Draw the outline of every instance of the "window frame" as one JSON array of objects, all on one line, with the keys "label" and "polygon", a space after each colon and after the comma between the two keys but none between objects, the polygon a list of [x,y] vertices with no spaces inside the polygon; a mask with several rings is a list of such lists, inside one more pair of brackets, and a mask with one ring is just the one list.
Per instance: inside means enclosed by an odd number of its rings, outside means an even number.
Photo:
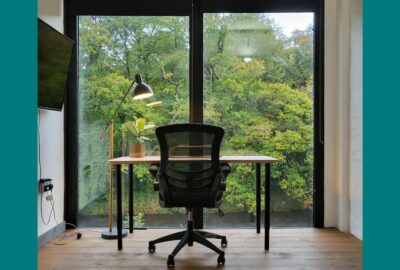
[{"label": "window frame", "polygon": [[[74,0],[64,0],[64,28],[66,35],[78,43],[78,16],[92,15],[117,16],[189,16],[190,51],[189,62],[190,67],[189,74],[190,81],[189,88],[189,121],[193,123],[203,123],[203,14],[224,12],[235,13],[307,12],[314,12],[314,18],[314,138],[313,210],[313,225],[317,228],[324,228],[324,78],[324,0],[283,0],[279,1],[269,0],[167,0],[128,1],[120,0],[88,0],[84,1]],[[78,46],[75,46],[75,50],[71,65],[71,72],[66,93],[64,110],[65,160],[65,193],[64,218],[67,223],[77,224],[78,208],[78,94]],[[196,228],[203,228],[202,211],[198,210],[195,212]]]}]

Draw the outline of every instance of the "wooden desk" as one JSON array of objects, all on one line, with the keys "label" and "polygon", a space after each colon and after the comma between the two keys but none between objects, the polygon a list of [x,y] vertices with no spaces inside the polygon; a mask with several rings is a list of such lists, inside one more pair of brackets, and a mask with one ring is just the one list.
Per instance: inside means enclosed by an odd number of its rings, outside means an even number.
[{"label": "wooden desk", "polygon": [[[256,232],[260,233],[261,200],[261,164],[265,164],[265,219],[264,223],[265,231],[265,238],[264,243],[265,250],[269,250],[270,211],[270,165],[278,160],[268,156],[220,156],[220,163],[256,163]],[[129,229],[130,233],[133,233],[133,165],[146,164],[156,164],[160,163],[160,156],[146,156],[141,158],[123,157],[116,158],[109,160],[110,166],[116,166],[116,174],[117,188],[116,192],[117,208],[117,218],[118,250],[122,250],[122,210],[121,165],[129,165]]]}]

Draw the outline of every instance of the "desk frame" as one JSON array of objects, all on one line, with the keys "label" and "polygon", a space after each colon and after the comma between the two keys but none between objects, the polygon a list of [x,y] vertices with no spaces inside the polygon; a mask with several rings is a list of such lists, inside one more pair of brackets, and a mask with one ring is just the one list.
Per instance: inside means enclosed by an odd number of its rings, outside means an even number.
[{"label": "desk frame", "polygon": [[[260,234],[261,226],[261,164],[265,164],[265,191],[264,189],[265,203],[264,228],[265,230],[264,249],[269,250],[270,213],[270,196],[271,164],[276,162],[278,159],[266,156],[223,156],[219,158],[221,163],[255,163],[256,167],[256,232]],[[129,166],[129,232],[133,234],[133,228],[134,224],[133,219],[134,212],[133,195],[133,179],[134,165],[145,164],[156,164],[160,163],[160,156],[145,156],[147,157],[140,158],[122,157],[109,160],[110,166],[116,166],[116,181],[117,188],[116,192],[117,210],[117,230],[118,250],[122,250],[123,246],[122,241],[122,190],[121,165],[126,164]]]}]

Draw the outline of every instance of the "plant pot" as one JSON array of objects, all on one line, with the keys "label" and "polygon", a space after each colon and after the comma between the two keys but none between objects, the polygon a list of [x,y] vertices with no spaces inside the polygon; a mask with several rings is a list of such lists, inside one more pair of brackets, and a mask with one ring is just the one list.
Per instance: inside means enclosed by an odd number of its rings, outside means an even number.
[{"label": "plant pot", "polygon": [[130,144],[130,157],[144,157],[145,155],[145,148],[143,143],[139,143],[141,144]]}]

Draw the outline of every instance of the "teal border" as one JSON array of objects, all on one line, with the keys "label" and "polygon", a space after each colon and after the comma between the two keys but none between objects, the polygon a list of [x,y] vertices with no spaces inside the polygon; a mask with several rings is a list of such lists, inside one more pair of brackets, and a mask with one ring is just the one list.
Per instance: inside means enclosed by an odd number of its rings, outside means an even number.
[{"label": "teal border", "polygon": [[[400,178],[398,173],[400,148],[399,140],[400,136],[399,104],[400,100],[400,22],[400,1],[385,1],[363,0],[364,38],[364,94],[363,98],[364,106],[363,118],[364,180],[363,188],[364,196],[364,259],[364,269],[394,269],[398,264],[398,254],[400,239],[399,225],[400,217]],[[1,81],[0,112],[2,116],[0,138],[2,154],[2,172],[3,190],[1,198],[2,202],[2,219],[1,225],[3,247],[2,252],[2,267],[17,269],[37,269],[37,194],[36,190],[37,176],[37,53],[36,33],[37,1],[2,1],[0,5],[2,12],[0,20],[2,26],[0,47],[2,62],[0,66]]]},{"label": "teal border", "polygon": [[363,12],[364,30],[364,79],[363,83],[364,91],[363,100],[364,104],[363,121],[364,129],[363,133],[364,137],[363,143],[364,159],[363,171],[364,183],[364,207],[363,211],[364,221],[364,269],[399,269],[399,254],[400,234],[399,230],[400,216],[400,177],[398,171],[400,167],[400,118],[400,80],[400,1],[385,1],[364,0]]},{"label": "teal border", "polygon": [[2,247],[1,254],[1,269],[37,269],[37,263],[37,141],[36,131],[37,123],[37,20],[37,1],[0,1],[1,14],[0,18],[1,30],[0,50],[1,54],[0,71],[1,76],[0,99],[1,130],[0,134],[1,150],[1,174],[0,178],[2,183],[1,201],[1,217],[0,227]]}]

